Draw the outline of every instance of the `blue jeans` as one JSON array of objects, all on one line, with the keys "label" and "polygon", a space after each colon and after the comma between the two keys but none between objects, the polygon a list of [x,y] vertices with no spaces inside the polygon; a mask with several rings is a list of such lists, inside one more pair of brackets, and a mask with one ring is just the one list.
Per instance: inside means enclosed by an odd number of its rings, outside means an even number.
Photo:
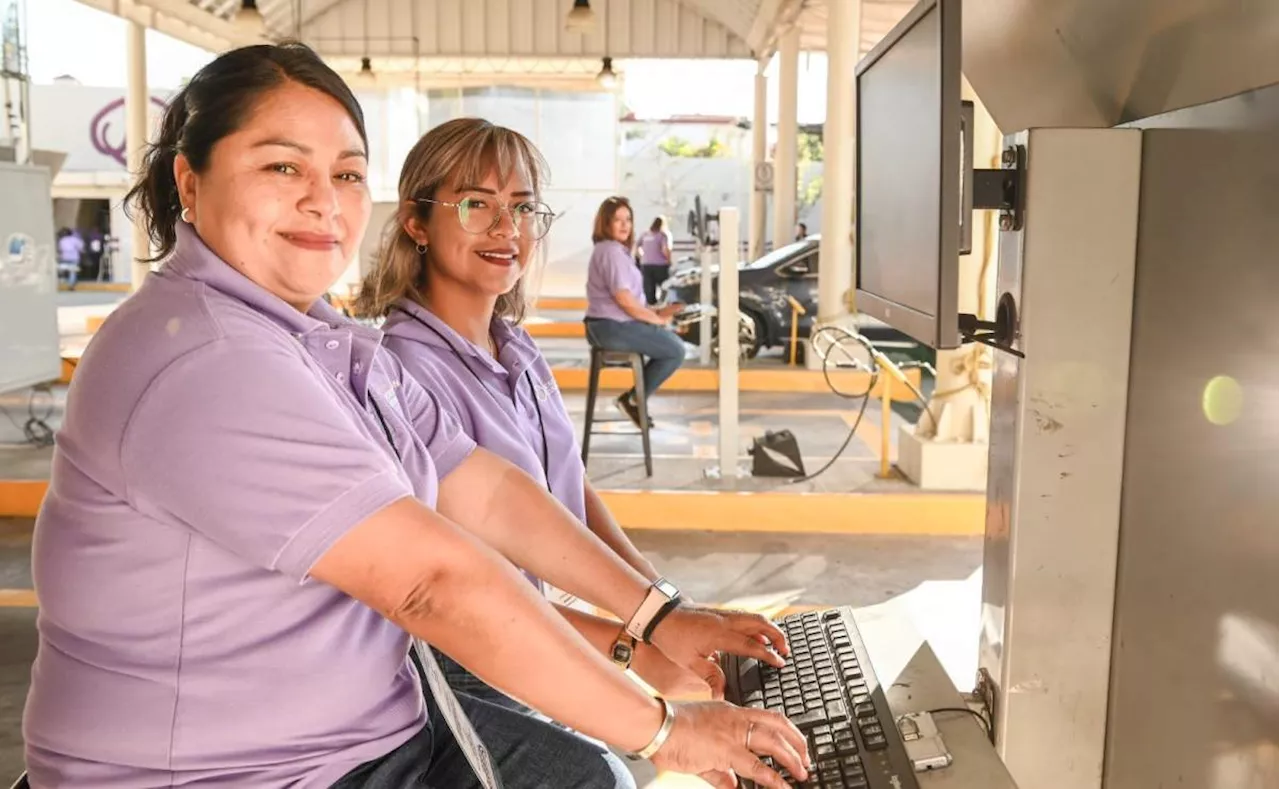
[{"label": "blue jeans", "polygon": [[[635,789],[635,783],[625,765],[604,746],[539,717],[537,713],[492,688],[437,650],[435,654],[461,706],[492,757],[504,789]],[[332,789],[477,789],[480,785],[423,682],[429,715],[428,724],[406,743],[380,759],[361,765],[334,784]],[[477,695],[459,689],[459,685],[477,691]]]},{"label": "blue jeans", "polygon": [[645,392],[646,396],[652,395],[683,363],[685,356],[685,345],[674,333],[663,327],[637,321],[618,321],[607,319],[587,318],[585,322],[588,341],[594,347],[610,351],[637,352],[648,358],[644,365]]}]

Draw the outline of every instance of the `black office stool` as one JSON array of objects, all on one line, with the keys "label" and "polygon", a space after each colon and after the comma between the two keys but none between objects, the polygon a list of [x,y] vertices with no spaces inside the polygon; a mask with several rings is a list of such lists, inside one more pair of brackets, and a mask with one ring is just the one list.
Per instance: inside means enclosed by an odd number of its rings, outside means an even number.
[{"label": "black office stool", "polygon": [[610,351],[592,347],[582,449],[582,460],[585,467],[588,460],[590,439],[593,434],[592,426],[594,422],[631,422],[626,417],[607,419],[596,419],[594,413],[599,386],[599,378],[601,370],[608,367],[631,367],[634,373],[636,394],[635,400],[640,416],[641,426],[638,432],[642,439],[646,473],[650,478],[653,474],[653,469],[649,429],[649,419],[646,396],[644,390],[643,356],[639,353]]}]

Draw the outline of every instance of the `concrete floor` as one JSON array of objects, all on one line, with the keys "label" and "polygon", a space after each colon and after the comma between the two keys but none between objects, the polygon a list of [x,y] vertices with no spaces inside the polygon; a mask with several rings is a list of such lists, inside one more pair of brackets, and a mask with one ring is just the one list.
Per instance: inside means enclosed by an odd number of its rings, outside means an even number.
[{"label": "concrete floor", "polygon": [[[633,540],[657,565],[699,601],[726,603],[751,608],[760,600],[790,604],[847,604],[858,606],[879,603],[933,582],[963,582],[981,563],[981,538],[966,538],[752,534],[640,531],[632,534]],[[0,595],[0,785],[22,770],[20,721],[35,647],[35,608],[6,602]],[[30,589],[30,520],[0,519],[0,589]],[[976,643],[961,646],[959,661],[964,663],[966,652],[976,656]],[[964,664],[952,676],[973,676]]]}]

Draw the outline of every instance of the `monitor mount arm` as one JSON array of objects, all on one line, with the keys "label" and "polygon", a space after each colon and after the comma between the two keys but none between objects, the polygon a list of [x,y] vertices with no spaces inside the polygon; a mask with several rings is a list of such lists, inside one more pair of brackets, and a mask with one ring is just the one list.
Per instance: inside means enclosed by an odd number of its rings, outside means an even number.
[{"label": "monitor mount arm", "polygon": [[[1002,150],[1000,169],[972,169],[972,156],[974,116],[973,102],[965,101],[962,105],[961,121],[962,131],[962,160],[966,165],[966,177],[962,186],[962,217],[960,247],[961,254],[971,253],[973,210],[998,210],[1000,231],[1019,231],[1023,228],[1025,209],[1026,148],[1020,145],[1013,145]],[[1018,336],[1016,301],[1011,294],[1005,293],[999,300],[995,321],[985,321],[972,314],[962,313],[957,315],[962,342],[978,342],[1025,359],[1023,352],[1012,348]]]}]

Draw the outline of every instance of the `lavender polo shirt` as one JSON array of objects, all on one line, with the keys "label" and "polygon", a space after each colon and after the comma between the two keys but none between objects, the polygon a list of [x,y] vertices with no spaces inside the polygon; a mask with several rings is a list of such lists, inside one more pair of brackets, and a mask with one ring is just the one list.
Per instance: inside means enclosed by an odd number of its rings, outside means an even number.
[{"label": "lavender polo shirt", "polygon": [[605,240],[595,244],[589,262],[586,292],[588,305],[585,314],[587,318],[596,318],[627,322],[633,320],[618,304],[613,294],[621,290],[630,291],[639,304],[644,304],[643,276],[625,245],[613,240]]},{"label": "lavender polo shirt", "polygon": [[218,259],[185,224],[179,226],[179,250],[101,328],[76,371],[54,457],[50,490],[36,523],[32,571],[39,600],[39,646],[23,726],[30,777],[35,786],[138,787],[326,787],[358,764],[384,755],[410,738],[425,722],[424,698],[407,656],[409,639],[397,626],[338,590],[307,578],[311,566],[350,528],[403,496],[434,504],[438,475],[448,474],[475,445],[381,346],[381,333],[349,322],[319,300],[309,315],[301,314]]},{"label": "lavender polo shirt", "polygon": [[441,408],[460,423],[464,432],[480,446],[519,467],[551,492],[572,514],[585,523],[584,474],[572,423],[548,364],[527,332],[495,317],[490,328],[500,350],[496,360],[416,302],[402,298],[383,325],[384,343],[400,360],[408,374],[437,396]]}]

